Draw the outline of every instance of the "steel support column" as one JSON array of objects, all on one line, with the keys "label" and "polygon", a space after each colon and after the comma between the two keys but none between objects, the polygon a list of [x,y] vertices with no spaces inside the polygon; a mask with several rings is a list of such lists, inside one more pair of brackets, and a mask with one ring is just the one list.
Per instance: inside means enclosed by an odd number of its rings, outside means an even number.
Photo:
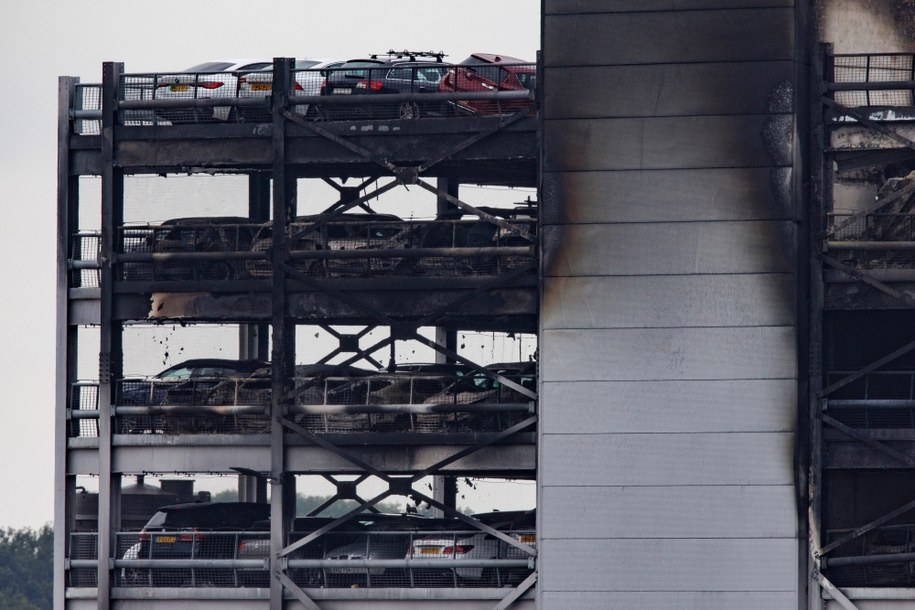
[{"label": "steel support column", "polygon": [[287,498],[286,491],[289,478],[285,470],[285,450],[284,431],[281,422],[286,413],[289,380],[293,377],[295,351],[294,328],[287,313],[287,296],[285,267],[288,256],[286,238],[288,224],[296,214],[296,178],[286,159],[286,123],[284,115],[290,89],[293,63],[290,58],[276,58],[273,69],[273,198],[272,307],[272,339],[271,448],[271,474],[269,480],[271,484],[271,523],[270,527],[271,555],[270,610],[282,610],[284,585],[283,566],[278,554],[287,538],[290,520],[287,516]]}]

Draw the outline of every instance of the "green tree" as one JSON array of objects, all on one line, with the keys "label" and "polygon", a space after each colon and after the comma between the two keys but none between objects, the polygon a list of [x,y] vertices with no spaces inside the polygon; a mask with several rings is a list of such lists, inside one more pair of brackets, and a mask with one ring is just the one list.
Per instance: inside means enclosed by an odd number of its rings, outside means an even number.
[{"label": "green tree", "polygon": [[0,530],[0,610],[32,610],[50,609],[52,605],[53,573],[53,530],[47,525],[36,531],[28,528]]}]

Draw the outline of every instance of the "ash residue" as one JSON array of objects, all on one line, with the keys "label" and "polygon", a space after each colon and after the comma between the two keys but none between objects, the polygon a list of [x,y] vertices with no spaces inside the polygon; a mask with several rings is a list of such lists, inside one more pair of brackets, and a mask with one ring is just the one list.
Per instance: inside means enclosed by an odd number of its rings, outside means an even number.
[{"label": "ash residue", "polygon": [[791,113],[793,106],[793,85],[787,81],[782,81],[770,93],[768,99],[767,110],[772,113],[765,123],[761,134],[765,148],[775,165],[788,166],[792,165],[793,129],[793,117]]}]

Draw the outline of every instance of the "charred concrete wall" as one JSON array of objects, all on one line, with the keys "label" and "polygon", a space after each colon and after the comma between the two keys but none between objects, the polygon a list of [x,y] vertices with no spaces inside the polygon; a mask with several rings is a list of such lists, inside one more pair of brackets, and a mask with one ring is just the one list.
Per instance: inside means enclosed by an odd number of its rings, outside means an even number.
[{"label": "charred concrete wall", "polygon": [[797,410],[796,281],[797,251],[793,186],[796,11],[787,0],[543,0],[543,166],[541,195],[544,249],[540,346],[542,383],[539,461],[539,603],[542,608],[706,609],[747,608],[792,609],[799,605],[799,549],[793,466]]}]

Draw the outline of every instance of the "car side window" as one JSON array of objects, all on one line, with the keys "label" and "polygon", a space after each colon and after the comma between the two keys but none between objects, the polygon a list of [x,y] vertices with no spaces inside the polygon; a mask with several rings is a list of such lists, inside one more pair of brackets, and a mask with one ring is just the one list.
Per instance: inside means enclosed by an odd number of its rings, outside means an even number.
[{"label": "car side window", "polygon": [[179,380],[188,379],[192,376],[193,370],[188,367],[183,367],[171,370],[170,370],[162,374],[161,379],[175,380]]},{"label": "car side window", "polygon": [[394,79],[407,80],[411,79],[411,72],[410,68],[393,68],[388,74],[388,78]]}]

